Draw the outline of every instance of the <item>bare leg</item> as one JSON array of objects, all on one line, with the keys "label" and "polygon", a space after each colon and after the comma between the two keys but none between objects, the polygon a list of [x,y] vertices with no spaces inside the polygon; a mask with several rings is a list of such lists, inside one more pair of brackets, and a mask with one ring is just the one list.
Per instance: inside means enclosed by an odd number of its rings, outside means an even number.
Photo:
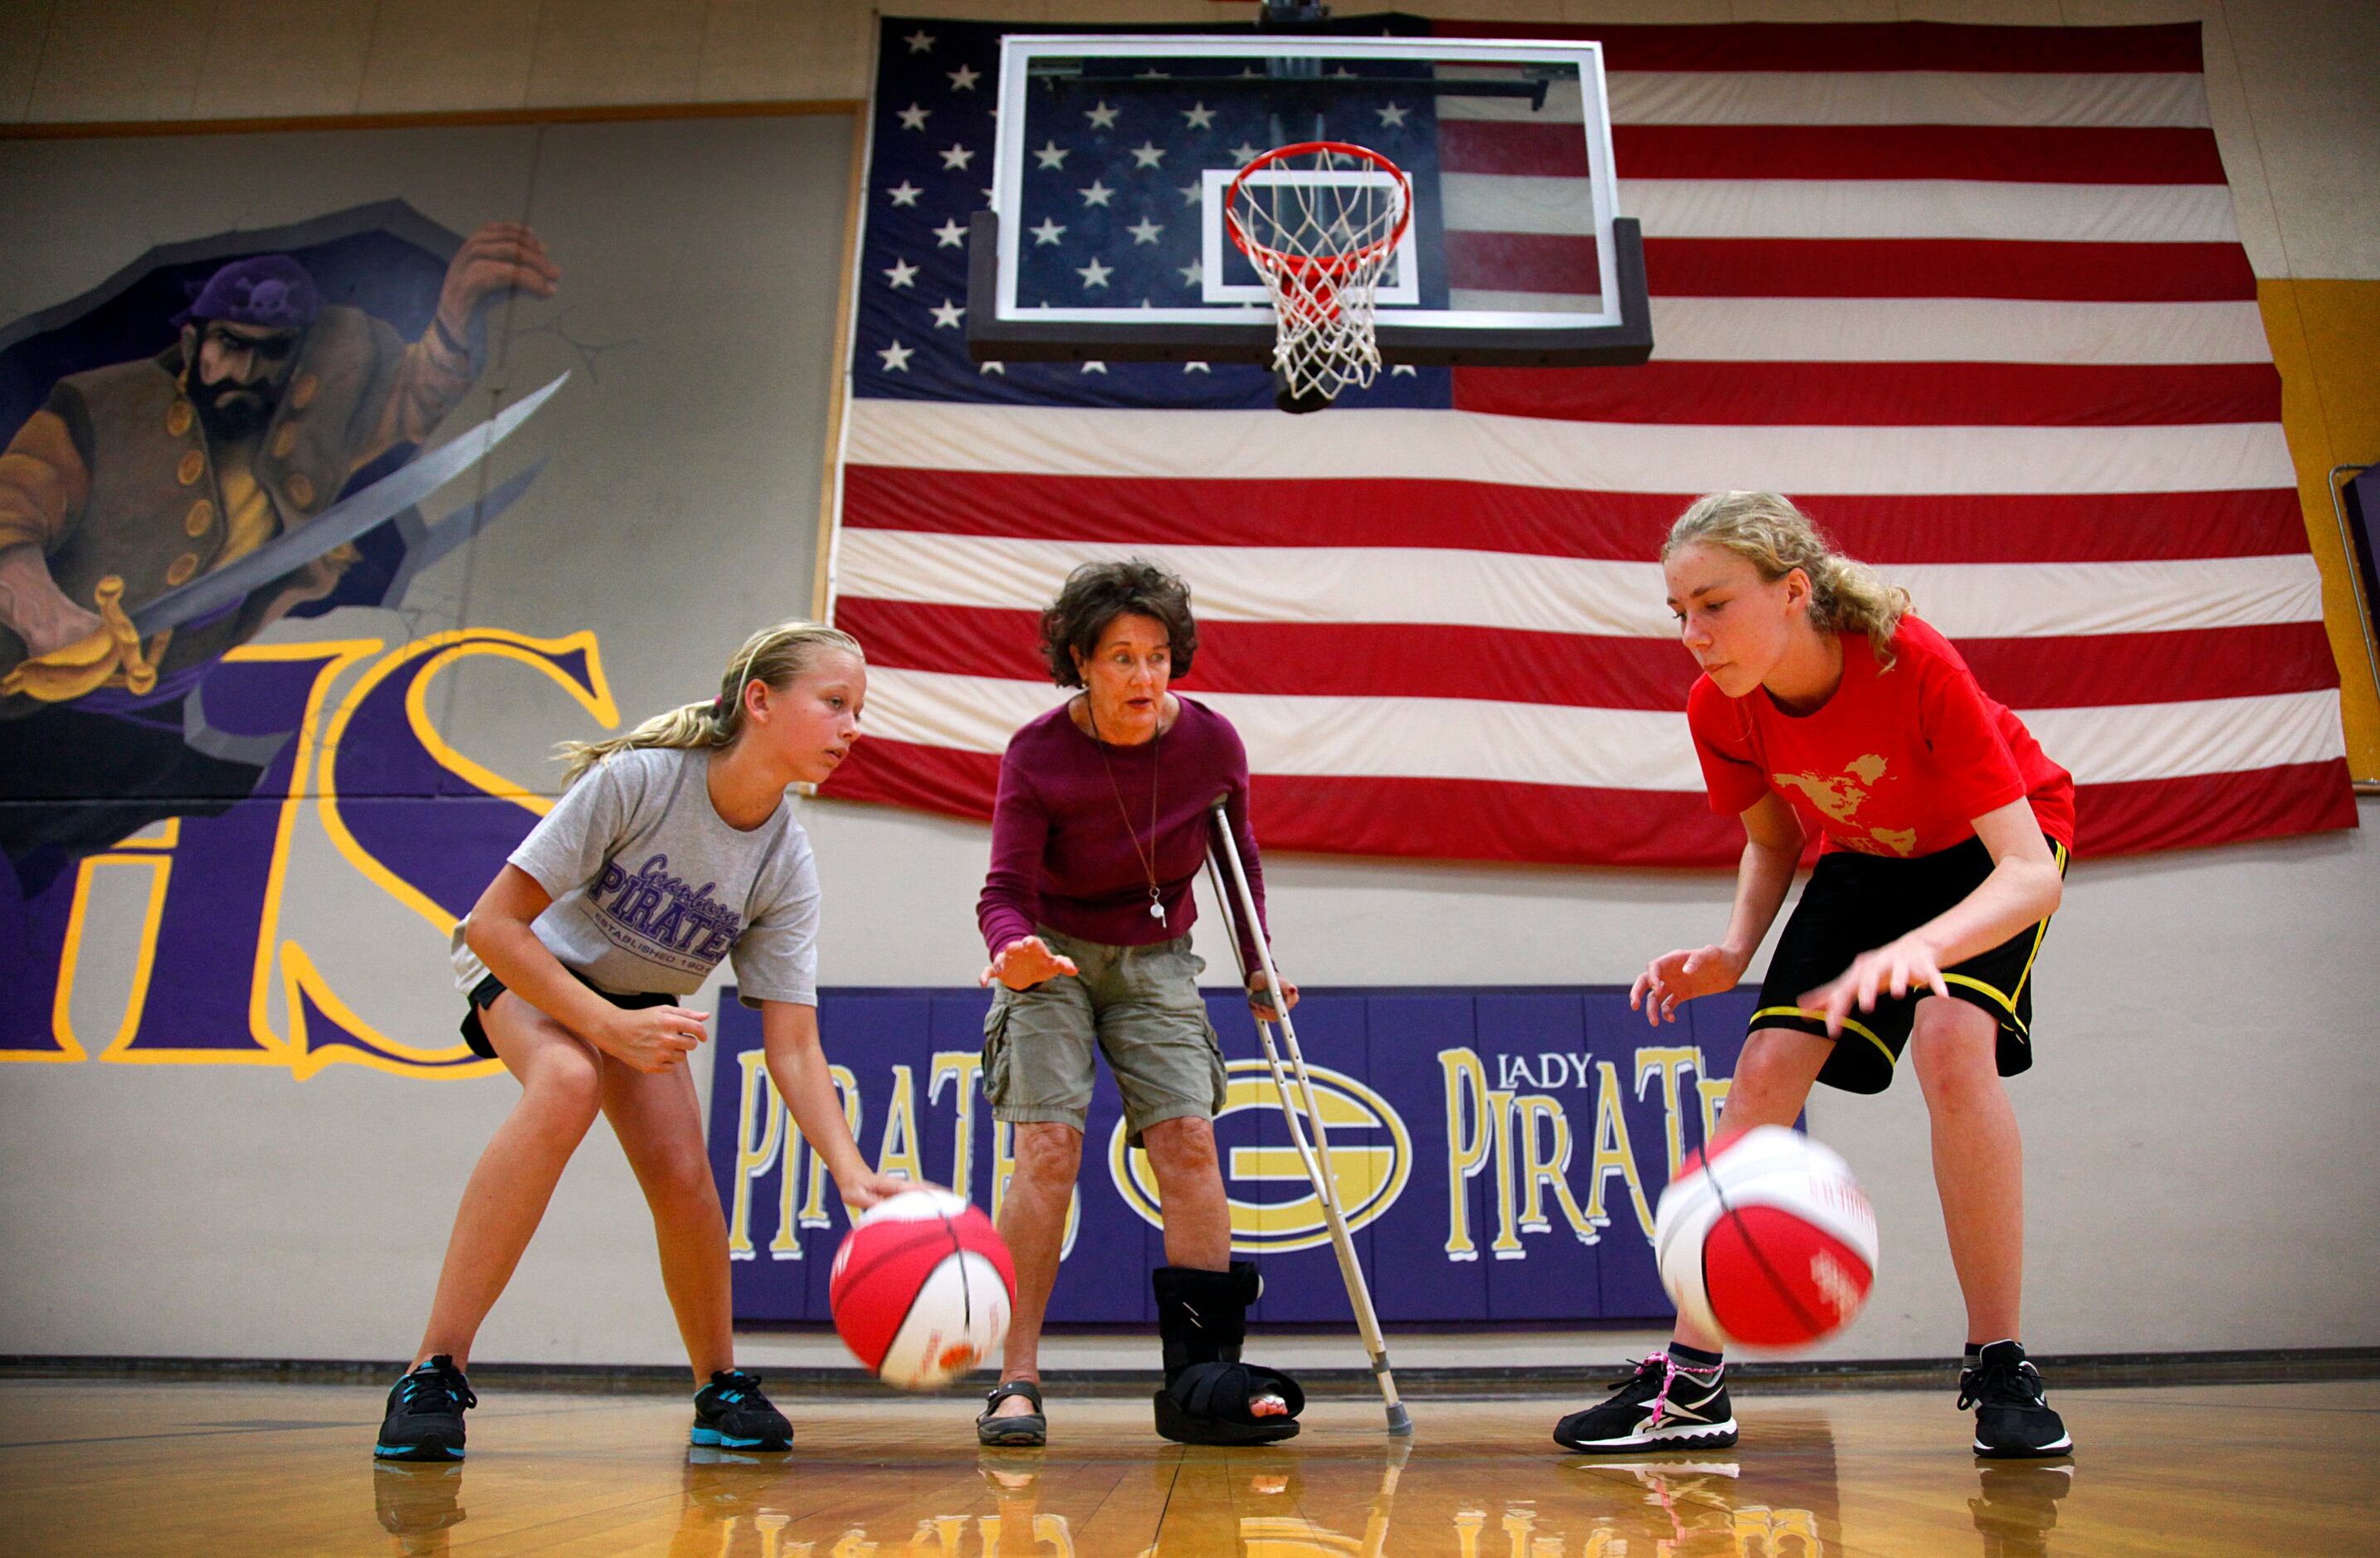
[{"label": "bare leg", "polygon": [[1232,1254],[1229,1208],[1222,1184],[1210,1120],[1184,1116],[1151,1126],[1143,1132],[1144,1145],[1159,1185],[1167,1261],[1173,1265],[1213,1271],[1228,1271]]},{"label": "bare leg", "polygon": [[1933,1164],[1950,1252],[1968,1310],[1968,1340],[1986,1343],[2020,1336],[2023,1226],[2022,1150],[2019,1122],[1996,1069],[1997,1024],[1988,1012],[1963,1001],[1931,996],[1919,1003],[1910,1050],[1931,1116]]},{"label": "bare leg", "polygon": [[508,991],[480,1019],[500,1058],[523,1086],[522,1095],[485,1148],[464,1190],[416,1364],[437,1354],[452,1355],[458,1368],[467,1366],[476,1332],[504,1289],[541,1218],[558,1179],[600,1108],[601,1062],[597,1051]]},{"label": "bare leg", "polygon": [[653,1216],[663,1281],[699,1389],[715,1371],[734,1368],[730,1267],[724,1215],[710,1174],[696,1091],[685,1065],[646,1074],[616,1061],[606,1061],[601,1105],[638,1178]]},{"label": "bare leg", "polygon": [[[1011,1251],[1016,1276],[1016,1296],[1005,1345],[1002,1381],[1038,1381],[1038,1345],[1058,1268],[1067,1214],[1079,1168],[1083,1133],[1071,1126],[1047,1122],[1026,1122],[1014,1125],[1016,1164],[1001,1207],[999,1228]],[[1002,1398],[993,1416],[1028,1416],[1033,1409],[1027,1398],[1014,1395]]]},{"label": "bare leg", "polygon": [[[1720,1124],[1722,1131],[1731,1132],[1770,1124],[1791,1126],[1803,1108],[1817,1075],[1833,1048],[1833,1041],[1788,1029],[1764,1027],[1748,1035],[1727,1095]],[[1723,1351],[1724,1341],[1681,1316],[1672,1335],[1677,1343],[1712,1352]]]}]

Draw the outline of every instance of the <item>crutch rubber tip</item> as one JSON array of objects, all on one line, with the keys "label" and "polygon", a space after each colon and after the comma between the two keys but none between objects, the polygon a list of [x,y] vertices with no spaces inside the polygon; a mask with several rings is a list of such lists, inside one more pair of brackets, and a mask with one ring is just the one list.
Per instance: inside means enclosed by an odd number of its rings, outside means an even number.
[{"label": "crutch rubber tip", "polygon": [[1413,1420],[1404,1405],[1399,1404],[1386,1407],[1389,1433],[1394,1437],[1411,1437],[1415,1431]]}]

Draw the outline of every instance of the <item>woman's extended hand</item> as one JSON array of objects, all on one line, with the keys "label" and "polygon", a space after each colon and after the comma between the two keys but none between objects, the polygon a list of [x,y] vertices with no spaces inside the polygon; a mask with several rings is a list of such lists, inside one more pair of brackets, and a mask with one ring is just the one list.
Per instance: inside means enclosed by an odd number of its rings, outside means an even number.
[{"label": "woman's extended hand", "polygon": [[988,986],[996,979],[1011,990],[1022,990],[1060,974],[1077,975],[1078,968],[1073,960],[1054,952],[1037,936],[1025,937],[1003,948],[986,967],[978,980],[979,986]]},{"label": "woman's extended hand", "polygon": [[1674,1021],[1675,1008],[1683,1001],[1731,989],[1739,983],[1746,961],[1722,946],[1715,944],[1698,948],[1674,950],[1651,961],[1633,984],[1630,997],[1632,1009],[1644,1009],[1651,1025]]},{"label": "woman's extended hand", "polygon": [[600,1034],[590,1035],[601,1049],[642,1073],[658,1073],[684,1061],[707,1037],[708,1014],[674,1005],[632,1010],[619,1009]]},{"label": "woman's extended hand", "polygon": [[[1250,1008],[1260,1021],[1278,1021],[1281,1014],[1273,1008],[1263,973],[1259,971],[1250,976],[1246,987]],[[1299,998],[1298,986],[1284,977],[1281,981],[1282,994],[1289,1008],[1293,1008]]]}]

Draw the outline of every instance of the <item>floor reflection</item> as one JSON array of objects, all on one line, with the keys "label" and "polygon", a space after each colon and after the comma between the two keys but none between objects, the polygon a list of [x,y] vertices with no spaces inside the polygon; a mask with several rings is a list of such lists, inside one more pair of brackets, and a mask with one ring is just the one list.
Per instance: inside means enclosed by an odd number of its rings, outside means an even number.
[{"label": "floor reflection", "polygon": [[413,1464],[374,1460],[371,1465],[374,1508],[379,1524],[395,1540],[395,1551],[408,1558],[443,1558],[449,1551],[449,1531],[466,1518],[460,1496],[465,1467],[462,1464]]},{"label": "floor reflection", "polygon": [[[1048,1554],[1073,1554],[1075,1551],[1072,1524],[1063,1513],[1042,1508],[1044,1474],[1049,1454],[1043,1447],[981,1452],[978,1458],[978,1475],[996,1513],[975,1516],[980,1552],[1007,1558]],[[965,1518],[934,1521],[935,1553],[963,1553]]]},{"label": "floor reflection", "polygon": [[[1475,1558],[1813,1558],[1840,1548],[1832,1443],[1823,1419],[1771,1424],[1757,1461],[1690,1455],[1655,1455],[1621,1462],[1415,1441],[1220,1450],[1167,1447],[1144,1455],[1040,1449],[978,1451],[969,1477],[962,1460],[831,1467],[713,1449],[688,1452],[671,1558],[1057,1558],[1116,1553],[1126,1558],[1373,1558],[1385,1553],[1450,1553]],[[381,1518],[409,1558],[444,1553],[445,1532],[463,1518],[460,1467],[385,1467],[376,1485]],[[2029,1528],[2027,1510],[2046,1495],[1987,1479],[1975,1520],[2011,1532]],[[881,1487],[881,1495],[854,1500],[855,1486]]]},{"label": "floor reflection", "polygon": [[[1312,1558],[1362,1553],[1427,1558],[2075,1558],[2104,1552],[2225,1558],[2238,1552],[2368,1552],[2380,1497],[2380,1381],[2072,1391],[2069,1419],[2088,1435],[2081,1462],[1981,1463],[1966,1452],[1967,1425],[1943,1392],[1768,1393],[1739,1402],[1744,1443],[1731,1453],[1602,1460],[1562,1453],[1546,1436],[1562,1404],[1540,1399],[1428,1399],[1414,1442],[1389,1442],[1362,1403],[1322,1401],[1292,1443],[1250,1453],[1169,1445],[1150,1436],[1145,1402],[1096,1396],[1069,1401],[1048,1450],[978,1452],[965,1403],[846,1397],[804,1402],[800,1441],[786,1456],[686,1450],[683,1403],[649,1395],[506,1393],[475,1421],[471,1460],[461,1466],[374,1466],[365,1457],[382,1396],[364,1387],[0,1380],[0,1558],[144,1558],[160,1553],[444,1558],[526,1552],[700,1558],[982,1558],[1075,1554],[1088,1558]],[[2208,1438],[2203,1422],[2252,1429]]]},{"label": "floor reflection", "polygon": [[1376,1454],[1316,1455],[1285,1446],[1261,1446],[1248,1452],[1184,1451],[1146,1468],[1151,1486],[1171,1478],[1166,1518],[1156,1544],[1139,1549],[1139,1558],[1183,1558],[1200,1553],[1245,1554],[1254,1558],[1305,1558],[1308,1555],[1380,1554],[1389,1535],[1401,1478],[1415,1455],[1413,1440],[1384,1441]]},{"label": "floor reflection", "polygon": [[2046,1558],[2050,1552],[2049,1534],[2058,1522],[2058,1502],[2067,1496],[2075,1483],[2072,1460],[2033,1463],[1979,1463],[1980,1492],[1967,1502],[1976,1531],[1982,1535],[1984,1558]]},{"label": "floor reflection", "polygon": [[[856,1455],[822,1449],[783,1457],[699,1447],[686,1452],[674,1501],[661,1486],[618,1508],[625,1552],[665,1552],[675,1558],[1334,1558],[1444,1553],[1462,1558],[1815,1558],[1868,1547],[1876,1531],[1844,1533],[1837,1443],[1825,1413],[1769,1415],[1751,1452],[1686,1452],[1626,1458],[1516,1454],[1516,1443],[1465,1437],[1459,1428],[1415,1442],[1337,1436],[1333,1441],[1226,1451],[1114,1442],[1048,1449],[973,1451],[915,1441]],[[377,1463],[370,1477],[375,1517],[402,1558],[443,1558],[466,1516],[473,1477],[486,1505],[480,1538],[501,1545],[537,1502],[518,1470]],[[1947,1524],[1926,1552],[1977,1551],[1985,1558],[2046,1558],[2075,1475],[2071,1463],[1974,1463],[1971,1539]],[[1895,1496],[1892,1487],[1861,1484],[1862,1495]],[[1956,1520],[1958,1504],[1944,1500],[1936,1519]]]},{"label": "floor reflection", "polygon": [[[1624,1554],[1658,1553],[1669,1558],[1814,1558],[1841,1550],[1842,1539],[1834,1444],[1825,1419],[1815,1418],[1770,1424],[1755,1452],[1682,1452],[1628,1459],[1572,1456],[1561,1463],[1580,1480],[1571,1508],[1585,1500],[1602,1500],[1603,1508],[1588,1507],[1585,1530],[1560,1530],[1551,1550],[1537,1548],[1534,1527],[1525,1544],[1515,1533],[1505,1547],[1477,1549],[1525,1558],[1574,1550],[1562,1543],[1567,1537],[1585,1558],[1619,1558]],[[1536,1506],[1540,1525],[1560,1506]]]},{"label": "floor reflection", "polygon": [[686,1452],[682,1485],[683,1504],[678,1527],[668,1550],[671,1558],[725,1558],[732,1553],[779,1555],[813,1552],[815,1543],[787,1544],[783,1535],[795,1520],[792,1509],[797,1490],[784,1455],[750,1454],[706,1446],[692,1446]]}]

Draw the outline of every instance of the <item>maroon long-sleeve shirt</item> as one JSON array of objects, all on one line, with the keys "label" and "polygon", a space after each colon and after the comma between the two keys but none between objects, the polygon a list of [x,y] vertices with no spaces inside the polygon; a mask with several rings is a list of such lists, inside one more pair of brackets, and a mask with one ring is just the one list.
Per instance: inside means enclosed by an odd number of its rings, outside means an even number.
[{"label": "maroon long-sleeve shirt", "polygon": [[[1102,745],[1076,727],[1063,704],[1019,729],[1004,753],[1000,771],[988,874],[978,902],[978,925],[992,954],[1045,925],[1073,936],[1107,945],[1142,946],[1184,936],[1197,917],[1192,885],[1204,865],[1210,835],[1210,804],[1219,794],[1227,797],[1226,815],[1262,918],[1263,883],[1247,807],[1249,778],[1245,746],[1228,719],[1195,700],[1176,694],[1182,711],[1172,727],[1158,740],[1131,746]],[[1153,860],[1164,921],[1149,915],[1149,877],[1141,855]],[[1254,943],[1242,926],[1242,951],[1251,971],[1257,967]],[[1151,849],[1152,784],[1156,824]]]}]

